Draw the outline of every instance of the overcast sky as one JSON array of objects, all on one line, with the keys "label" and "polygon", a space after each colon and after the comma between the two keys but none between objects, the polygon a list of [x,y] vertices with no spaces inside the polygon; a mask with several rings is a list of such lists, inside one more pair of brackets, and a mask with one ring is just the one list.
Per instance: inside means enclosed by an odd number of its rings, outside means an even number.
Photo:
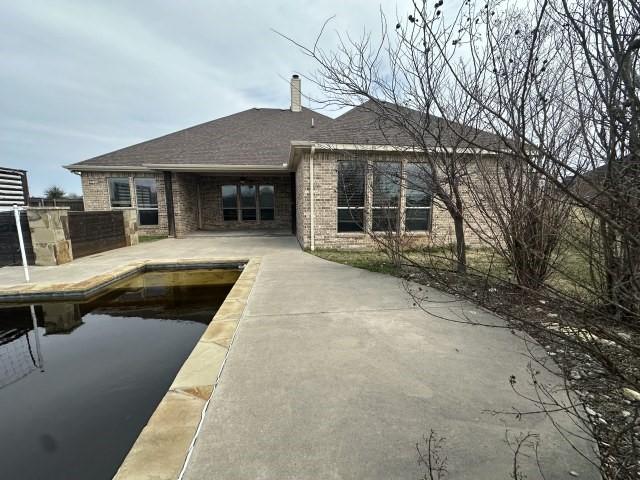
[{"label": "overcast sky", "polygon": [[[380,6],[393,18],[403,0],[227,0],[193,1],[160,0],[58,1],[0,0],[0,166],[28,169],[31,194],[40,195],[49,185],[58,184],[70,192],[81,194],[79,179],[60,166],[85,159],[183,128],[252,107],[286,108],[289,104],[288,79],[293,72],[310,73],[314,64],[290,44],[269,30],[273,28],[306,43],[312,42],[326,18],[336,14],[323,46],[330,49],[336,31],[361,32],[364,27],[378,27]],[[303,81],[303,92],[311,86]]]}]

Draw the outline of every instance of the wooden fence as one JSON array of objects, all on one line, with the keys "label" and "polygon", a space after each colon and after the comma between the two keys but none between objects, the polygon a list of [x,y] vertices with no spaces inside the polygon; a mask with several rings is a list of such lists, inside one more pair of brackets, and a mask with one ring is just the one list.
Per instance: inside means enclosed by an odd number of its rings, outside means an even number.
[{"label": "wooden fence", "polygon": [[36,207],[69,207],[70,211],[84,211],[84,206],[82,198],[65,198],[56,200],[52,200],[41,197],[29,197],[29,206]]},{"label": "wooden fence", "polygon": [[[4,266],[21,265],[22,261],[14,214],[13,211],[0,212],[0,267]],[[32,245],[30,230],[26,212],[20,212],[21,226],[27,259],[29,265],[35,264],[35,257]]]},{"label": "wooden fence", "polygon": [[123,215],[123,211],[91,211],[87,212],[68,212],[69,228],[69,236],[71,241],[73,253],[73,258],[77,258],[125,246],[126,244]]}]

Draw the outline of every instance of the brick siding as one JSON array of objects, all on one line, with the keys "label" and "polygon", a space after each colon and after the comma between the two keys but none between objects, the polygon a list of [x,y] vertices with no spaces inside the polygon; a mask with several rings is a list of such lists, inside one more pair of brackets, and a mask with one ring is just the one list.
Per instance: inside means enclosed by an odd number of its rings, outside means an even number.
[{"label": "brick siding", "polygon": [[[199,229],[274,229],[291,231],[291,188],[289,175],[262,175],[258,176],[232,175],[206,175],[173,172],[172,177],[176,233],[179,237]],[[377,245],[367,233],[337,233],[337,160],[345,157],[338,152],[326,151],[316,151],[314,155],[315,223],[315,248],[360,249],[370,249]],[[239,184],[241,180],[251,184],[274,185],[276,198],[274,221],[254,222],[225,222],[222,218],[221,186],[227,184]],[[132,206],[136,206],[133,183],[135,177],[154,177],[157,183],[159,212],[159,226],[139,226],[141,234],[168,234],[167,215],[163,174],[151,172],[82,172],[82,181],[85,210],[110,210],[108,177],[129,177],[132,195]],[[302,248],[309,248],[311,244],[310,153],[305,151],[301,157],[295,173],[296,187],[296,236]],[[453,221],[447,211],[435,201],[432,210],[432,229],[428,232],[412,232],[406,234],[407,242],[415,245],[446,244],[455,241]],[[474,231],[486,231],[469,192],[463,187],[466,217],[476,224],[473,228],[464,229],[468,246],[479,246],[481,242]],[[368,174],[365,204],[365,222],[367,230],[371,228],[370,206],[372,201],[371,174]],[[402,161],[400,154],[388,153],[366,153],[367,161]],[[400,203],[402,213],[404,210],[405,194],[402,188]],[[466,181],[474,181],[472,174]]]},{"label": "brick siding", "polygon": [[[176,236],[180,237],[199,229],[209,230],[230,229],[273,229],[291,231],[291,187],[289,174],[283,175],[239,176],[214,176],[173,172],[172,176],[174,212]],[[152,177],[156,179],[158,198],[159,226],[139,226],[140,235],[151,234],[168,235],[167,211],[164,180],[163,173],[131,172],[82,172],[82,183],[85,211],[111,210],[108,179],[115,177],[129,179],[133,208],[137,207],[133,180],[140,177]],[[221,186],[228,184],[238,184],[242,181],[255,185],[273,185],[275,194],[274,221],[224,222],[222,216]]]},{"label": "brick siding", "polygon": [[167,210],[165,193],[164,178],[162,173],[146,172],[82,172],[81,179],[83,194],[84,207],[85,211],[95,211],[118,210],[116,207],[112,209],[110,204],[109,185],[108,179],[115,177],[129,179],[132,207],[137,208],[137,199],[135,194],[134,181],[135,178],[155,178],[157,187],[158,205],[158,226],[146,225],[139,225],[138,228],[140,235],[168,235]]},{"label": "brick siding", "polygon": [[[376,247],[376,241],[366,232],[337,232],[337,160],[351,158],[338,152],[330,151],[316,151],[314,155],[314,204],[315,220],[314,224],[315,236],[314,240],[315,248],[346,249],[370,249]],[[310,152],[302,154],[296,170],[297,190],[297,230],[296,235],[302,248],[311,248],[310,171]],[[430,232],[405,232],[405,241],[415,246],[432,244],[441,245],[455,242],[454,223],[446,210],[435,201],[432,207],[432,227]],[[370,172],[367,177],[367,185],[365,199],[365,230],[371,230],[372,176]],[[390,153],[360,153],[359,157],[371,162],[380,161],[407,161],[398,154]],[[474,228],[480,228],[478,216],[473,214],[473,201],[469,193],[463,188],[463,196],[468,215],[476,224]],[[473,230],[467,227],[464,232],[468,246],[480,246],[480,240]],[[405,190],[401,189],[400,209],[401,213],[401,225],[403,225],[405,198]],[[418,159],[412,158],[412,163]]]}]

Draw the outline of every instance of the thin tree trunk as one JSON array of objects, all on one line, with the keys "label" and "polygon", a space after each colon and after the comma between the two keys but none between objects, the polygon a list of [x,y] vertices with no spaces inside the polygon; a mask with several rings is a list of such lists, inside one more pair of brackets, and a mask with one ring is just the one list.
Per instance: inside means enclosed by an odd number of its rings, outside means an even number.
[{"label": "thin tree trunk", "polygon": [[452,215],[453,217],[455,231],[456,241],[456,261],[457,259],[456,269],[457,273],[463,274],[466,273],[466,247],[464,231],[464,221],[462,216],[458,215]]}]

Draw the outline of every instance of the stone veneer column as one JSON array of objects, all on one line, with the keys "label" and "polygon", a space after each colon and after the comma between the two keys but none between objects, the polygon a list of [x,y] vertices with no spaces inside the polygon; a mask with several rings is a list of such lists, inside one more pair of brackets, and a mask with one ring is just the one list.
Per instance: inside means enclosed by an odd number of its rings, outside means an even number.
[{"label": "stone veneer column", "polygon": [[68,219],[69,207],[31,207],[27,209],[27,215],[32,242],[32,245],[35,256],[35,264],[41,266],[49,266],[63,264],[73,260],[73,255],[69,232]]},{"label": "stone veneer column", "polygon": [[135,245],[139,243],[138,226],[138,219],[137,212],[135,208],[123,209],[124,232],[125,234],[126,246],[130,246]]}]

